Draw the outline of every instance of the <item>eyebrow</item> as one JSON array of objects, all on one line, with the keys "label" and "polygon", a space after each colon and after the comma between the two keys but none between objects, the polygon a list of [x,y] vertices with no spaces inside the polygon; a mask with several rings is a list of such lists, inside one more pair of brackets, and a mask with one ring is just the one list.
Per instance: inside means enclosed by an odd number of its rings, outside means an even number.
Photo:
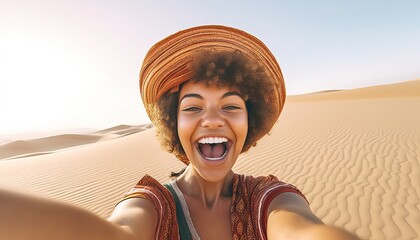
[{"label": "eyebrow", "polygon": [[[180,103],[183,99],[188,98],[197,98],[202,100],[204,99],[201,95],[194,93],[190,93],[192,94],[187,94],[182,97],[180,101]],[[226,93],[221,97],[222,99],[230,96],[238,96],[242,98],[242,96],[237,92],[228,92]]]},{"label": "eyebrow", "polygon": [[226,93],[221,97],[224,98],[231,96],[239,96],[241,98],[243,97],[237,92],[228,92]]},{"label": "eyebrow", "polygon": [[180,101],[180,103],[183,99],[188,98],[195,98],[202,99],[204,98],[200,95],[195,93],[190,93],[192,94],[187,94],[182,97]]}]

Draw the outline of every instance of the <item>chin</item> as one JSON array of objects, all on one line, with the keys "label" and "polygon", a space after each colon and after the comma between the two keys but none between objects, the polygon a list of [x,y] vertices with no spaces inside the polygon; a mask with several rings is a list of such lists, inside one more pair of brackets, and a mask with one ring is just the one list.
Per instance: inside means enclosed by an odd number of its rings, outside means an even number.
[{"label": "chin", "polygon": [[198,172],[202,179],[208,182],[217,182],[224,181],[229,174],[230,174],[231,170],[230,169],[226,171],[224,170],[218,170],[214,171],[210,170],[201,170],[203,171],[198,170]]},{"label": "chin", "polygon": [[231,170],[236,160],[232,158],[232,154],[228,154],[225,159],[219,162],[211,162],[207,161],[200,155],[195,159],[198,164],[196,165],[192,163],[194,170],[202,179],[208,182],[215,182],[224,181],[227,176],[231,174],[232,170]]}]

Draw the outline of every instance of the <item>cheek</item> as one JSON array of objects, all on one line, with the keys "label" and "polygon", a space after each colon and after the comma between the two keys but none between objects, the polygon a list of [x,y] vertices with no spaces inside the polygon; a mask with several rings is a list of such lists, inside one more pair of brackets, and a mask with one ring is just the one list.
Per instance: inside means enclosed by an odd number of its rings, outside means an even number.
[{"label": "cheek", "polygon": [[180,141],[184,149],[188,148],[190,142],[193,126],[192,128],[192,123],[188,119],[178,115],[177,124],[177,130]]},{"label": "cheek", "polygon": [[239,141],[244,143],[247,136],[248,130],[248,115],[246,114],[242,114],[244,115],[238,116],[238,118],[234,119],[234,121],[232,125]]}]

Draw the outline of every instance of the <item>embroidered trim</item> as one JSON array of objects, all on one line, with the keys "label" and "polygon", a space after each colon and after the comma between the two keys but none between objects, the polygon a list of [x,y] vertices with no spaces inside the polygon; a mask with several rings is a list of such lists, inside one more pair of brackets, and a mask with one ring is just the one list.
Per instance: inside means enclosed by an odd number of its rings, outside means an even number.
[{"label": "embroidered trim", "polygon": [[[145,188],[132,188],[127,195],[129,195],[139,193],[146,193],[151,195],[156,199],[159,204],[160,211],[158,211],[160,214],[160,218],[158,219],[163,219],[163,206],[161,201],[156,194],[149,190]],[[162,221],[158,221],[158,224],[155,235],[155,239],[158,239],[160,232]]]}]

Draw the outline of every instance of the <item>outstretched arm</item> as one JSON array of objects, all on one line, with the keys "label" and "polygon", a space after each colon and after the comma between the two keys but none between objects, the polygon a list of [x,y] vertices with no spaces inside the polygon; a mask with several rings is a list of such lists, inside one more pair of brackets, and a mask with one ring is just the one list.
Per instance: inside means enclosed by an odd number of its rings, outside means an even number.
[{"label": "outstretched arm", "polygon": [[355,240],[359,238],[339,228],[324,225],[321,220],[314,215],[310,209],[305,199],[299,195],[294,193],[283,193],[276,197],[271,203],[268,210],[267,237],[271,240],[286,240],[290,239],[321,240],[327,239],[346,240]]},{"label": "outstretched arm", "polygon": [[[147,239],[149,238],[135,238],[136,235],[131,228],[130,224],[123,225],[103,219],[96,215],[85,210],[63,203],[38,198],[0,189],[0,239],[11,239],[18,240],[22,239],[46,240],[50,239],[59,240],[76,239],[85,240],[105,240],[109,239],[122,240]],[[136,214],[134,208],[130,208],[131,213]]]},{"label": "outstretched arm", "polygon": [[131,233],[137,239],[154,239],[155,232],[156,228],[158,222],[157,213],[152,203],[146,199],[140,198],[131,198],[123,201],[118,204],[115,208],[111,216],[108,220],[121,227]]}]

